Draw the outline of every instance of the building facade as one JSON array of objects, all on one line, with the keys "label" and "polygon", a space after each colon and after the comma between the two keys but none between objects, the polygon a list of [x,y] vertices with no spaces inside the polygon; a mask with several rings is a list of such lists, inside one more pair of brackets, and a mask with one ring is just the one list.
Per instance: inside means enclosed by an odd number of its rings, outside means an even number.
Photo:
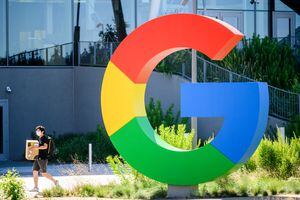
[{"label": "building facade", "polygon": [[[0,3],[0,159],[20,160],[24,158],[24,141],[30,137],[35,125],[42,124],[46,126],[48,133],[54,135],[69,133],[95,131],[97,125],[102,123],[99,105],[100,89],[104,68],[93,66],[105,66],[116,45],[113,43],[97,46],[99,40],[103,40],[103,33],[114,31],[116,12],[122,10],[123,17],[126,25],[126,33],[128,34],[144,22],[162,15],[173,13],[192,13],[195,5],[197,13],[215,17],[231,24],[244,33],[247,38],[251,38],[253,34],[273,37],[279,39],[289,39],[292,45],[297,45],[300,37],[300,17],[297,13],[298,7],[285,5],[286,1],[274,0],[197,0],[196,5],[190,0],[120,0],[121,4],[117,8],[113,6],[113,0],[3,0]],[[176,78],[171,80],[157,73],[151,78],[146,100],[151,97],[162,100],[166,106],[174,103],[176,108],[179,109],[179,85],[183,80]],[[79,63],[75,57],[74,31],[77,24],[80,28],[79,47]],[[154,87],[159,85],[164,85],[164,87]]]}]

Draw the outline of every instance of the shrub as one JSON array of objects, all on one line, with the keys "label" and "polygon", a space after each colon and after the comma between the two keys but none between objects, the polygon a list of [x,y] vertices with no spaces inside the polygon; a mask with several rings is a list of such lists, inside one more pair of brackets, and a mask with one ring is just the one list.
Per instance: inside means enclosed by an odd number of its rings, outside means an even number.
[{"label": "shrub", "polygon": [[50,188],[52,189],[46,189],[42,191],[43,198],[44,197],[60,197],[67,196],[68,194],[68,192],[59,186],[55,186],[55,187]]},{"label": "shrub", "polygon": [[177,125],[177,130],[175,130],[175,125],[174,125],[170,127],[167,127],[163,124],[155,131],[158,132],[161,138],[168,143],[173,146],[181,149],[190,150],[194,147],[192,147],[194,136],[194,131],[190,132],[191,133],[186,133],[186,125],[181,124]]},{"label": "shrub", "polygon": [[175,116],[174,115],[173,108],[174,110],[174,104],[168,107],[168,109],[164,112],[161,106],[161,102],[158,100],[155,102],[153,98],[150,98],[150,102],[146,105],[147,118],[148,117],[150,123],[154,129],[157,129],[160,125],[169,126],[175,125],[176,129],[178,124],[185,124],[187,127],[188,122],[188,118],[184,118],[180,119],[180,112],[177,112]]},{"label": "shrub", "polygon": [[84,162],[88,161],[88,144],[91,143],[93,148],[93,161],[100,162],[104,162],[106,157],[109,155],[116,155],[117,153],[108,136],[104,129],[99,126],[98,125],[97,132],[93,132],[85,134],[79,134],[63,135],[55,139],[56,146],[57,152],[56,157],[58,161],[63,162],[72,162],[76,158],[79,162]]},{"label": "shrub", "polygon": [[278,42],[278,41],[268,37],[261,38],[255,34],[251,40],[243,40],[243,48],[236,48],[227,55],[223,60],[217,63],[235,72],[249,77],[258,81],[265,81],[272,85],[283,89],[292,90],[293,88],[297,88],[298,85],[299,75],[297,71],[297,61],[293,51],[290,45],[285,43]]},{"label": "shrub", "polygon": [[17,171],[15,170],[8,170],[7,173],[0,177],[0,197],[2,197],[4,199],[18,200],[26,198],[25,197],[24,183],[19,177],[19,175]]},{"label": "shrub", "polygon": [[277,128],[277,138],[273,140],[267,139],[269,138],[264,138],[261,142],[259,146],[254,154],[246,164],[245,167],[248,171],[254,171],[257,167],[259,171],[265,171],[268,175],[277,177],[278,178],[286,179],[293,176],[296,177],[300,177],[300,137],[293,137],[289,139],[287,138],[282,138],[282,135]]}]

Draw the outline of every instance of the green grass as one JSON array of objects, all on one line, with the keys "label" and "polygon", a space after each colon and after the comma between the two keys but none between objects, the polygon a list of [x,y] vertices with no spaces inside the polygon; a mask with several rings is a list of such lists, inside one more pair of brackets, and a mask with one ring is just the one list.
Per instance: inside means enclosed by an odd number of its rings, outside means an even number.
[{"label": "green grass", "polygon": [[[275,178],[271,178],[263,174],[253,173],[254,172],[249,173],[242,169],[241,169],[227,176],[205,184],[200,184],[197,193],[193,195],[198,198],[208,198],[231,197],[239,196],[243,197],[248,196],[265,196],[281,194],[300,194],[300,179],[292,178],[285,180]],[[43,190],[43,197],[60,197],[65,196],[88,197],[115,198],[142,199],[167,198],[167,185],[155,181],[144,177],[141,179],[135,179],[132,177],[122,181],[121,184],[112,184],[103,186],[97,185],[79,185],[71,190],[65,190],[61,188],[55,187],[49,190]]]}]

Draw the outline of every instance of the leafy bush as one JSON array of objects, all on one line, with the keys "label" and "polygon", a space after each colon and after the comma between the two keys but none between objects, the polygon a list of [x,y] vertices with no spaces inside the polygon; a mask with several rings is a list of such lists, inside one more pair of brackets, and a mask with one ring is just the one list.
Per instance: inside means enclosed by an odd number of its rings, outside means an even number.
[{"label": "leafy bush", "polygon": [[249,161],[245,164],[247,171],[253,171],[257,169],[257,167],[259,171],[265,171],[269,176],[278,178],[285,179],[292,177],[300,177],[300,137],[293,137],[289,139],[287,138],[282,138],[282,137],[278,129],[277,138],[278,139],[272,140],[265,138],[262,140],[259,146],[254,154]]},{"label": "leafy bush", "polygon": [[88,144],[91,143],[93,150],[93,161],[100,162],[105,161],[106,157],[110,155],[116,155],[117,153],[108,136],[105,130],[98,125],[97,132],[93,132],[85,134],[80,134],[62,135],[55,139],[56,148],[57,150],[56,157],[59,162],[72,162],[76,158],[79,162],[84,162],[88,161]]},{"label": "leafy bush", "polygon": [[177,112],[175,116],[174,115],[173,108],[174,110],[174,104],[168,107],[168,109],[164,112],[161,106],[161,102],[158,100],[155,102],[153,98],[150,98],[150,102],[146,106],[147,117],[148,117],[150,123],[154,129],[157,129],[160,125],[169,126],[175,125],[177,129],[177,125],[179,124],[183,124],[187,125],[188,123],[188,118],[184,118],[180,119],[180,112]]},{"label": "leafy bush", "polygon": [[0,177],[0,198],[6,199],[17,200],[24,199],[25,197],[24,182],[19,178],[19,174],[14,170],[8,170],[7,173]]},{"label": "leafy bush", "polygon": [[42,191],[43,197],[59,197],[68,196],[68,192],[61,187],[59,186],[54,186],[56,187],[52,187],[51,189],[46,189]]},{"label": "leafy bush", "polygon": [[294,88],[298,88],[299,82],[298,66],[296,58],[290,45],[285,43],[281,43],[271,38],[267,37],[261,38],[258,36],[254,35],[251,40],[243,40],[243,48],[236,48],[227,55],[223,60],[217,63],[226,68],[235,72],[249,77],[258,81],[265,81],[274,86],[284,89],[291,90]]},{"label": "leafy bush", "polygon": [[169,127],[162,124],[156,131],[157,131],[162,139],[171,145],[178,148],[188,150],[190,150],[194,147],[192,147],[194,136],[194,131],[193,131],[190,133],[186,133],[186,126],[182,124],[180,124],[177,126],[177,130],[175,130],[175,125]]}]

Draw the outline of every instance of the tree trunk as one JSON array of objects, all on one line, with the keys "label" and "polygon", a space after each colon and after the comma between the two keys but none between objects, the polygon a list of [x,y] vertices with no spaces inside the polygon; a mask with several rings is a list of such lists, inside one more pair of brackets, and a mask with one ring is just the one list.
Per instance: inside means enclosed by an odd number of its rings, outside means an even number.
[{"label": "tree trunk", "polygon": [[117,30],[118,42],[121,42],[127,35],[126,30],[126,26],[123,13],[121,2],[121,0],[111,0],[114,14],[116,29]]}]

